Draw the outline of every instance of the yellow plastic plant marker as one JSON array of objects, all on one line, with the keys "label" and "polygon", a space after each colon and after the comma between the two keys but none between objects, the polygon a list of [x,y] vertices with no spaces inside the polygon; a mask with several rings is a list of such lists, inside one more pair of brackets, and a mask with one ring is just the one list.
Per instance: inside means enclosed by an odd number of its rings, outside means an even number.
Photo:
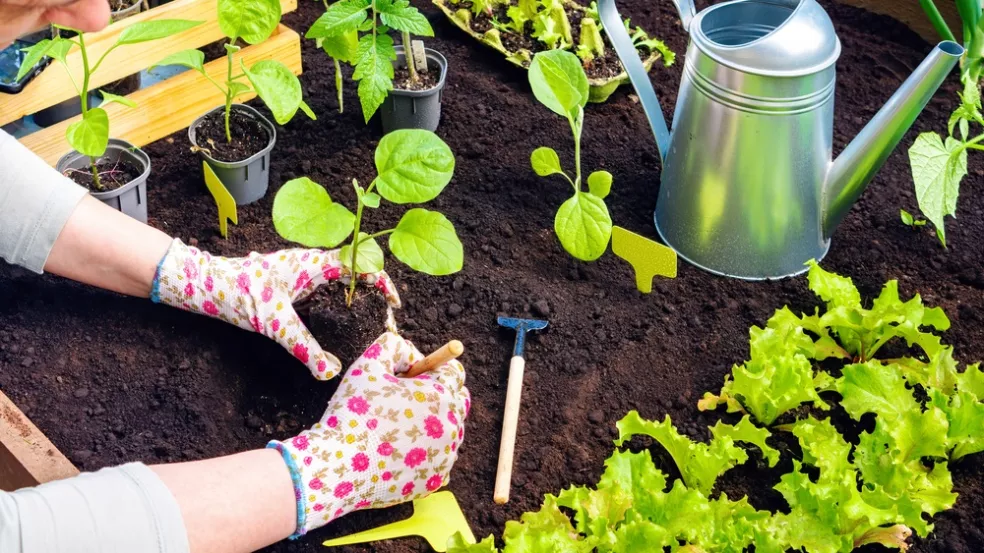
[{"label": "yellow plastic plant marker", "polygon": [[330,547],[378,541],[411,536],[422,536],[434,550],[440,553],[447,552],[447,542],[456,532],[460,532],[469,544],[476,543],[475,537],[458,504],[454,495],[449,491],[441,491],[424,498],[413,501],[414,513],[410,518],[374,529],[331,540],[325,541],[322,545]]},{"label": "yellow plastic plant marker", "polygon": [[615,254],[629,263],[635,271],[637,288],[641,293],[649,294],[652,290],[652,280],[656,275],[672,278],[677,277],[677,253],[670,248],[620,227],[614,226],[612,230],[612,249]]},{"label": "yellow plastic plant marker", "polygon": [[220,233],[223,238],[228,238],[228,221],[232,221],[232,223],[238,225],[238,219],[236,202],[232,196],[207,162],[203,161],[203,169],[206,185],[212,196],[216,204],[218,211]]}]

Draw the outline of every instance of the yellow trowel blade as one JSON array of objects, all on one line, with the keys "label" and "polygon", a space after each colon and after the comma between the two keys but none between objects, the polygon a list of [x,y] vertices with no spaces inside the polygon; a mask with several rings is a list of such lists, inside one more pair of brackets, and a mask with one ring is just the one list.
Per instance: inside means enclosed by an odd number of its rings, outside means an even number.
[{"label": "yellow trowel blade", "polygon": [[212,195],[217,207],[221,237],[228,238],[228,227],[227,222],[230,221],[238,225],[237,207],[235,200],[207,162],[203,161],[203,168],[206,185]]},{"label": "yellow trowel blade", "polygon": [[448,539],[459,531],[470,545],[477,542],[453,494],[449,491],[441,491],[413,502],[414,513],[410,518],[366,531],[327,541],[322,544],[329,547],[379,541],[411,536],[422,536],[436,552],[442,553],[446,552]]},{"label": "yellow trowel blade", "polygon": [[674,279],[677,275],[677,253],[670,248],[620,227],[616,226],[612,230],[612,249],[614,254],[631,264],[635,272],[637,289],[641,292],[647,294],[652,292],[652,279],[658,275]]}]

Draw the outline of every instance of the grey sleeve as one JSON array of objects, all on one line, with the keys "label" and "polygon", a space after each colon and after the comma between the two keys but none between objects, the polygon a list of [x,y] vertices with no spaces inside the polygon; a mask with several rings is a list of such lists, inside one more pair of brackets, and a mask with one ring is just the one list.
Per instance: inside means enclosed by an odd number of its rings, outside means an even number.
[{"label": "grey sleeve", "polygon": [[0,553],[190,553],[187,535],[178,504],[169,490],[154,472],[143,464],[135,463],[79,476],[9,493],[0,492]]},{"label": "grey sleeve", "polygon": [[7,133],[0,130],[0,258],[40,274],[57,237],[86,191],[61,174]]}]

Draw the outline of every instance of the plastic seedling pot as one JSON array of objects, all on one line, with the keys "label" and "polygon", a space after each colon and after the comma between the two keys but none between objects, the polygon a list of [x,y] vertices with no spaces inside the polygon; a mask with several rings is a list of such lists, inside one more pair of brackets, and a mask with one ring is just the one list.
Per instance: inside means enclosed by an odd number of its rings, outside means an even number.
[{"label": "plastic seedling pot", "polygon": [[[113,163],[122,157],[142,170],[140,176],[121,187],[107,192],[90,192],[91,196],[111,207],[118,210],[143,223],[147,223],[147,202],[146,183],[151,170],[150,158],[144,151],[126,141],[118,139],[110,139],[106,152],[100,159],[106,159]],[[90,158],[73,150],[61,158],[56,165],[56,169],[62,173],[70,169],[87,169],[90,163]]]},{"label": "plastic seedling pot", "polygon": [[276,130],[273,124],[254,108],[241,104],[233,104],[232,111],[254,119],[268,132],[269,143],[263,150],[244,160],[232,162],[217,161],[204,150],[208,145],[199,144],[196,137],[196,131],[206,117],[212,113],[225,111],[223,105],[207,113],[193,122],[188,131],[190,143],[198,149],[199,154],[210,166],[236,201],[236,205],[248,205],[264,197],[268,189],[271,152],[276,142]]},{"label": "plastic seedling pot", "polygon": [[[108,92],[122,96],[125,96],[140,89],[141,85],[141,76],[139,72],[101,87]],[[124,9],[111,12],[111,22],[117,22],[142,12],[142,1],[138,0],[132,5]]]},{"label": "plastic seedling pot", "polygon": [[[440,72],[437,85],[429,89],[416,91],[392,89],[380,109],[382,126],[384,133],[402,129],[420,129],[435,131],[440,121],[441,111],[441,101],[447,75],[448,63],[445,57],[435,50],[425,48],[429,69],[433,71],[439,68]],[[406,65],[404,49],[402,45],[396,47],[397,59],[393,62],[395,67],[402,67]]]}]

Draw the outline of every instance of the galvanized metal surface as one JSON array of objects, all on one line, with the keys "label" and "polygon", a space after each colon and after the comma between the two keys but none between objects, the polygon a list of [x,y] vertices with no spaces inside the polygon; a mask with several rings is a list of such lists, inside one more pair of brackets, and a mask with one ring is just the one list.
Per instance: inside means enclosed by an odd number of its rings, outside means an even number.
[{"label": "galvanized metal surface", "polygon": [[667,127],[654,90],[621,24],[613,0],[599,1],[601,20],[633,83],[649,119],[664,163],[655,217],[656,228],[665,242],[687,261],[711,272],[743,279],[781,278],[805,272],[804,262],[825,256],[831,234],[958,60],[964,49],[954,43],[941,43],[886,104],[836,162],[832,161],[835,69],[841,46],[828,15],[815,0],[739,0],[715,5],[691,17],[692,0],[676,0],[683,23],[692,32],[671,131]]}]

